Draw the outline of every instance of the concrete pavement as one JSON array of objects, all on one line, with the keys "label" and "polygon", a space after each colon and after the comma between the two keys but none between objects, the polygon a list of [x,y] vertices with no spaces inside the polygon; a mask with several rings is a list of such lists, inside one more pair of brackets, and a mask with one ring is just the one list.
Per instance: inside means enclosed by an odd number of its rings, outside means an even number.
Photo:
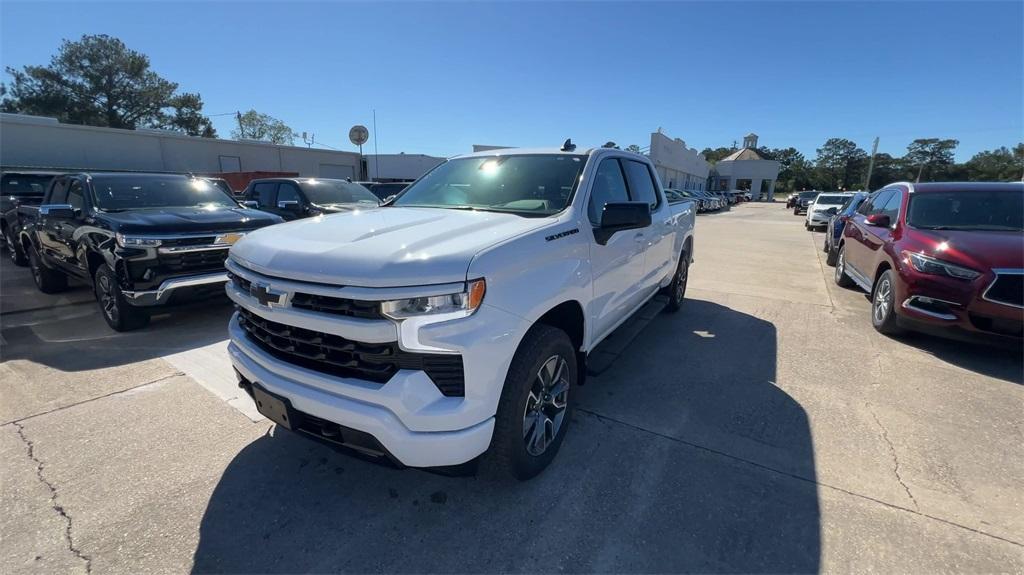
[{"label": "concrete pavement", "polygon": [[777,204],[750,204],[698,219],[696,258],[683,311],[655,319],[608,370],[578,390],[574,424],[552,468],[526,484],[481,477],[450,478],[413,470],[397,471],[364,462],[273,428],[230,388],[230,369],[219,355],[231,306],[220,302],[159,317],[144,331],[118,335],[104,327],[84,288],[57,298],[32,294],[26,272],[3,262],[0,364],[0,508],[0,572],[71,571],[103,573],[370,571],[851,572],[1020,571],[1024,569],[1024,455],[1022,427],[1024,381],[1021,354],[918,336],[896,340],[877,335],[870,326],[867,299],[858,292],[836,288],[820,251],[821,235],[804,231],[801,220]]}]

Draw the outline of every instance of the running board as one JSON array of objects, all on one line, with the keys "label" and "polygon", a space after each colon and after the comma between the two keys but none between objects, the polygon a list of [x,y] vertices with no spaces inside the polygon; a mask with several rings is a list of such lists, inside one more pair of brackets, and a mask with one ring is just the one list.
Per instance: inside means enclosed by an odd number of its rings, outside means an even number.
[{"label": "running board", "polygon": [[653,298],[635,313],[606,338],[587,356],[586,363],[587,374],[591,376],[598,376],[607,370],[648,324],[662,312],[668,303],[668,297],[664,295],[659,295]]}]

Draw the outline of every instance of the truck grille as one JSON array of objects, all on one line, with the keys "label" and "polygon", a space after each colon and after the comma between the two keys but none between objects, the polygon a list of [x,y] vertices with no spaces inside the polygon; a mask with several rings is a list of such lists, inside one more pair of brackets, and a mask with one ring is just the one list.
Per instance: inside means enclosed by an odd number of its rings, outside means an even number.
[{"label": "truck grille", "polygon": [[995,280],[988,289],[984,295],[985,299],[995,302],[1018,307],[1024,307],[1024,274],[1018,273],[1014,274],[998,274]]},{"label": "truck grille", "polygon": [[400,369],[424,371],[445,397],[464,397],[464,375],[462,358],[458,355],[413,353],[401,350],[396,342],[377,344],[357,342],[338,336],[283,324],[265,319],[239,307],[239,325],[245,330],[250,341],[271,355],[283,361],[328,375],[357,378],[384,384]]},{"label": "truck grille", "polygon": [[[379,302],[366,301],[297,292],[292,295],[290,306],[297,308],[322,313],[365,319],[381,320],[385,319],[380,310]],[[234,285],[244,292],[249,292],[251,282],[243,277],[233,274],[229,275]]]},{"label": "truck grille", "polygon": [[174,253],[162,253],[158,255],[160,265],[172,271],[198,271],[222,269],[228,254],[228,248],[223,249]]}]

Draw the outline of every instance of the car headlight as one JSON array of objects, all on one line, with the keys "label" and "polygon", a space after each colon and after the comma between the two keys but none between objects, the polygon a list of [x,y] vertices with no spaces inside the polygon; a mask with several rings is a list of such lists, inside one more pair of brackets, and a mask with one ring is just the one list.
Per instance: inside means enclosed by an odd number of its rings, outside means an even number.
[{"label": "car headlight", "polygon": [[117,233],[115,236],[117,244],[121,247],[156,247],[161,245],[161,240],[152,238],[133,236],[127,236],[121,233]]},{"label": "car headlight", "polygon": [[381,312],[387,317],[400,320],[417,317],[452,314],[453,318],[470,316],[480,306],[486,291],[486,283],[484,279],[478,279],[467,283],[464,291],[456,293],[435,296],[411,298],[385,301],[381,303]]},{"label": "car headlight", "polygon": [[955,278],[968,280],[972,280],[980,276],[981,273],[971,269],[959,266],[915,252],[903,251],[904,260],[916,270],[922,273],[937,275],[944,275]]}]

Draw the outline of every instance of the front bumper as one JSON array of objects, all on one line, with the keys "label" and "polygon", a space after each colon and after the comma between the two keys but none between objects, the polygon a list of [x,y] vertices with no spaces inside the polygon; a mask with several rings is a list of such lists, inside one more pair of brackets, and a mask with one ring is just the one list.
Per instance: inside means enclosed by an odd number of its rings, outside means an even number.
[{"label": "front bumper", "polygon": [[228,277],[226,271],[222,271],[191,276],[172,278],[163,281],[156,290],[134,291],[122,291],[124,296],[133,306],[151,306],[162,305],[168,302],[177,289],[222,285],[227,281]]},{"label": "front bumper", "polygon": [[438,323],[402,326],[389,319],[365,319],[320,313],[292,306],[296,293],[315,291],[337,297],[356,297],[368,301],[390,299],[384,295],[398,289],[407,291],[411,288],[340,288],[281,279],[258,274],[229,262],[231,271],[283,295],[279,303],[265,305],[230,281],[226,287],[227,294],[239,307],[266,320],[370,344],[399,342],[403,349],[423,348],[462,356],[464,389],[463,396],[444,396],[424,370],[400,369],[382,383],[329,373],[313,364],[300,365],[269,353],[252,340],[234,314],[229,327],[229,356],[243,378],[289,401],[296,409],[332,423],[372,435],[399,464],[414,467],[434,467],[460,465],[485,452],[490,443],[495,415],[509,364],[529,324],[520,318],[484,303],[472,316]]},{"label": "front bumper", "polygon": [[896,300],[898,304],[898,319],[909,328],[940,333],[947,331],[951,335],[961,337],[978,336],[1019,341],[1024,335],[1024,309],[983,299],[985,291],[996,277],[990,272],[970,281],[929,274],[922,274],[900,261],[899,280],[896,286]]},{"label": "front bumper", "polygon": [[827,226],[831,218],[828,214],[816,212],[811,212],[808,216],[807,221],[808,225],[815,226]]}]

